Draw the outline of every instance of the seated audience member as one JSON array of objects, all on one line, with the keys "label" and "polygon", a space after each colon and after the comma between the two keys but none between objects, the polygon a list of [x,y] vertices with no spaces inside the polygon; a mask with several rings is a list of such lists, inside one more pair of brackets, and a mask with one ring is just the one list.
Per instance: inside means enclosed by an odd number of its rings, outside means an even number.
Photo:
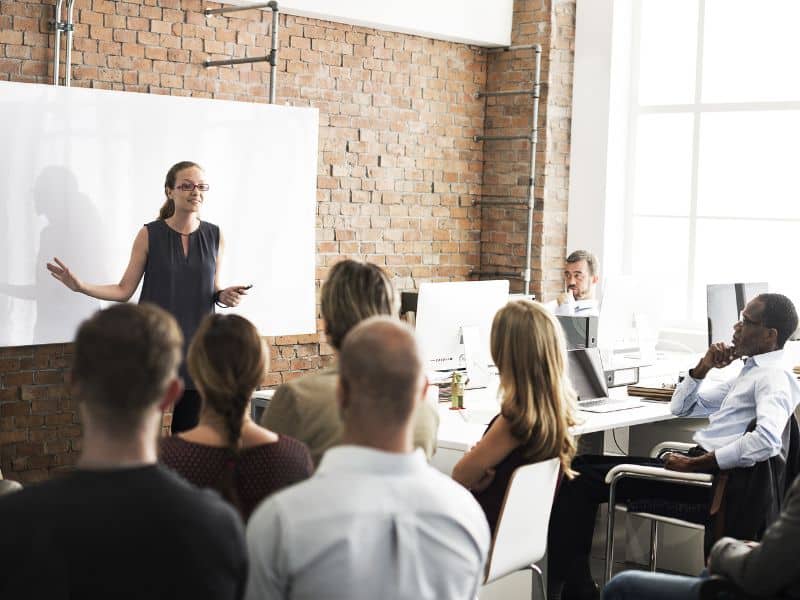
[{"label": "seated audience member", "polygon": [[452,477],[472,491],[485,512],[492,532],[495,528],[510,477],[516,468],[522,465],[560,457],[562,472],[571,475],[570,462],[576,448],[568,428],[574,424],[573,411],[575,397],[566,375],[566,351],[562,328],[541,304],[522,300],[509,303],[496,314],[492,325],[490,345],[492,357],[500,376],[501,411],[490,423],[481,441],[455,465]]},{"label": "seated audience member", "polygon": [[[800,552],[800,479],[796,479],[786,496],[783,509],[779,517],[766,531],[760,543],[723,538],[715,544],[709,557],[708,570],[710,574],[724,576],[749,598],[778,598],[800,599],[800,571],[797,567],[797,557]],[[634,571],[626,571],[614,577],[605,588],[603,595],[604,600],[698,600],[701,578]]]},{"label": "seated audience member", "polygon": [[247,537],[250,563],[246,598],[334,598],[349,599],[405,598],[474,599],[489,546],[489,531],[481,509],[466,490],[427,464],[423,452],[412,447],[413,413],[423,401],[427,385],[420,357],[411,329],[394,318],[375,317],[358,324],[345,338],[340,357],[340,380],[336,394],[345,427],[340,445],[326,452],[315,474],[308,480],[272,496],[256,509],[248,525]]},{"label": "seated audience member", "polygon": [[214,492],[199,490],[156,462],[162,411],[180,397],[183,386],[177,374],[183,339],[175,319],[154,305],[119,304],[96,313],[79,327],[75,343],[72,376],[73,395],[78,399],[84,437],[77,469],[47,482],[33,485],[0,499],[0,598],[163,599],[240,599],[246,581],[247,561],[242,524],[236,512]]},{"label": "seated audience member", "polygon": [[[785,362],[783,346],[798,324],[797,312],[791,301],[782,294],[761,294],[747,304],[734,328],[733,345],[713,344],[674,392],[669,406],[674,415],[709,417],[709,425],[696,433],[694,439],[698,445],[691,457],[678,454],[669,454],[662,463],[656,459],[598,456],[579,456],[572,463],[578,474],[573,480],[563,482],[554,505],[548,541],[549,586],[555,599],[563,585],[565,598],[595,598],[600,595],[589,572],[589,556],[597,506],[608,500],[608,487],[604,481],[606,473],[618,463],[652,464],[679,471],[694,472],[713,472],[751,466],[780,454],[788,421],[800,398],[800,387]],[[656,499],[679,503],[708,504],[708,493],[706,489],[642,480],[623,481],[617,488],[617,496],[621,502]],[[716,386],[703,385],[709,370],[726,366],[739,357],[745,358],[742,370],[735,379]],[[763,515],[752,516],[756,526]],[[756,424],[751,432],[747,428],[754,419]]]},{"label": "seated audience member", "polygon": [[558,316],[599,316],[599,302],[596,296],[596,287],[599,280],[599,263],[596,257],[591,252],[584,250],[578,250],[573,252],[566,258],[564,272],[564,292],[560,293],[555,301],[548,302],[546,306]]},{"label": "seated audience member", "polygon": [[309,477],[313,469],[307,447],[293,438],[278,435],[255,424],[249,416],[250,398],[262,380],[267,362],[262,340],[253,324],[238,315],[209,315],[201,324],[190,345],[187,360],[189,372],[197,387],[202,403],[198,426],[192,429],[161,440],[160,461],[197,486],[215,488],[234,505],[246,521],[257,504],[273,492]]},{"label": "seated audience member", "polygon": [[[278,433],[292,436],[308,445],[314,464],[318,465],[323,453],[330,447],[339,443],[343,429],[335,394],[339,371],[335,365],[291,381],[278,387],[261,421],[262,425]],[[386,274],[376,265],[345,259],[332,267],[321,291],[321,311],[325,324],[326,337],[337,353],[347,333],[359,322],[369,317],[379,315],[397,316],[398,310],[395,291]],[[434,453],[439,419],[436,409],[426,403],[419,407],[413,419],[414,446],[423,448],[429,460]]]}]

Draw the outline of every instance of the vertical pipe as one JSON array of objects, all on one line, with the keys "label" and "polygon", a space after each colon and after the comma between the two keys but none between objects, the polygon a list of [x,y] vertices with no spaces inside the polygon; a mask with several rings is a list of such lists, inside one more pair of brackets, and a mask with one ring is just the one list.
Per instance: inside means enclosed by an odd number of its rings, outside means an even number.
[{"label": "vertical pipe", "polygon": [[524,292],[527,296],[530,292],[533,235],[533,214],[534,210],[536,157],[538,138],[538,120],[540,89],[541,55],[541,45],[535,44],[535,65],[533,95],[533,108],[531,138],[530,173],[528,192],[528,204],[526,250],[526,264],[523,272]]},{"label": "vertical pipe", "polygon": [[279,35],[279,10],[277,2],[271,2],[272,14],[272,33],[270,59],[270,79],[269,100],[270,104],[275,104],[276,100],[276,86],[278,43]]},{"label": "vertical pipe", "polygon": [[73,39],[73,10],[75,0],[67,0],[66,38],[65,65],[65,86],[68,87],[71,85],[71,51]]},{"label": "vertical pipe", "polygon": [[62,31],[61,16],[63,0],[57,0],[55,5],[54,24],[55,39],[54,44],[53,72],[54,76],[53,83],[56,87],[59,83],[60,53],[60,37]]}]

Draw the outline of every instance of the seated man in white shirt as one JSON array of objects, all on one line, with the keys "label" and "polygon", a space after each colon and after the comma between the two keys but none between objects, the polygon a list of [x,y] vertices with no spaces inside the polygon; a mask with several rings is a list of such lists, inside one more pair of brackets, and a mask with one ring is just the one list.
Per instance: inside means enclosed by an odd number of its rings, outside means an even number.
[{"label": "seated man in white shirt", "polygon": [[565,291],[559,294],[556,300],[547,304],[555,314],[561,316],[599,316],[599,303],[595,296],[597,284],[599,280],[599,264],[597,259],[591,252],[584,250],[576,250],[567,257],[564,272]]},{"label": "seated man in white shirt", "polygon": [[481,508],[467,490],[428,465],[421,450],[413,451],[413,413],[424,400],[427,385],[418,349],[410,328],[396,319],[375,316],[359,323],[345,338],[340,352],[340,378],[337,395],[344,423],[342,445],[327,450],[314,477],[270,497],[252,515],[247,530],[250,569],[246,596],[249,600],[286,598],[299,599],[462,599],[475,597],[490,542],[488,526]]},{"label": "seated man in white shirt", "polygon": [[[710,473],[754,465],[781,453],[789,419],[800,400],[800,387],[785,360],[783,346],[799,325],[797,313],[791,301],[782,294],[761,294],[747,304],[734,328],[733,345],[714,344],[674,392],[670,405],[672,413],[678,416],[709,417],[709,425],[696,433],[694,439],[698,446],[692,457],[670,453],[662,463],[657,459],[585,455],[574,459],[572,466],[580,476],[562,483],[552,513],[548,549],[550,598],[556,598],[563,584],[565,598],[572,600],[598,598],[599,592],[591,579],[589,563],[593,527],[598,505],[608,501],[608,485],[603,482],[606,474],[615,464],[626,463],[656,465],[678,471]],[[657,499],[675,503],[708,504],[708,493],[701,488],[665,484],[646,480],[629,480],[619,484],[617,497],[623,502]],[[725,367],[736,359],[745,357],[743,368],[736,378],[721,385],[702,385],[710,369]],[[755,419],[755,427],[750,431],[749,426]]]}]

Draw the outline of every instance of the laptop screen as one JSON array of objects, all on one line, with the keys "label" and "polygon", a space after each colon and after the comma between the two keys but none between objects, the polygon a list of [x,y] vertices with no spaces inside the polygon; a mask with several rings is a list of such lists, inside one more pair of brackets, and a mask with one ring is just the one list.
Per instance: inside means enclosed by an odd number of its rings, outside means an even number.
[{"label": "laptop screen", "polygon": [[608,391],[604,372],[598,348],[568,350],[568,372],[569,378],[578,396],[578,401],[608,397]]}]

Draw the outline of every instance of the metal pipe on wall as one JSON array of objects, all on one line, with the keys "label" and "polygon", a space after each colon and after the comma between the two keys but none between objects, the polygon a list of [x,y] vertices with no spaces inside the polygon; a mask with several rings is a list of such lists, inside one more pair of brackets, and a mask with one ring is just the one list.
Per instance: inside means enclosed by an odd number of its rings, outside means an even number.
[{"label": "metal pipe on wall", "polygon": [[59,85],[60,56],[60,43],[62,28],[61,16],[63,0],[56,0],[54,20],[54,30],[55,36],[54,47],[53,70],[53,85]]},{"label": "metal pipe on wall", "polygon": [[269,4],[272,10],[272,34],[270,58],[270,78],[269,101],[272,105],[276,103],[277,64],[279,33],[278,2],[270,2]]},{"label": "metal pipe on wall", "polygon": [[67,0],[66,40],[65,65],[65,86],[68,87],[71,85],[71,53],[73,38],[74,27],[73,20],[73,11],[75,0]]},{"label": "metal pipe on wall", "polygon": [[528,213],[526,247],[526,264],[523,272],[524,292],[527,296],[530,292],[533,234],[533,223],[535,180],[536,155],[538,140],[538,121],[540,90],[541,64],[541,57],[542,49],[540,44],[534,44],[535,62],[533,97],[532,131],[531,136],[530,173],[528,195]]}]

